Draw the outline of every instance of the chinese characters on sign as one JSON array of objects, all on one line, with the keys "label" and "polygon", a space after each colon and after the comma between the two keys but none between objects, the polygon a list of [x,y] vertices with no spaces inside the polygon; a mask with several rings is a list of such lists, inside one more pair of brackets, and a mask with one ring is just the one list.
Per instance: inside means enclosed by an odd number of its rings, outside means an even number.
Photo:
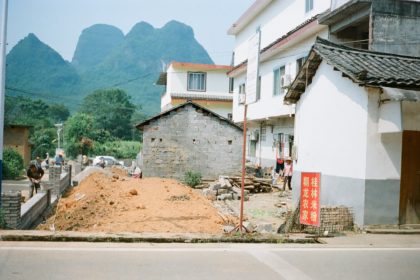
[{"label": "chinese characters on sign", "polygon": [[320,173],[301,172],[301,185],[300,208],[300,223],[308,225],[319,226],[320,224]]}]

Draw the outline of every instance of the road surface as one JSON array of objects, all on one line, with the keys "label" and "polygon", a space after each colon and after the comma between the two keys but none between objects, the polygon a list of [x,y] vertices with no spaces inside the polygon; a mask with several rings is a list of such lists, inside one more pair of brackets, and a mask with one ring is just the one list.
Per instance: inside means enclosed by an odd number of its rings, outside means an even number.
[{"label": "road surface", "polygon": [[320,245],[307,245],[230,244],[143,244],[77,243],[13,242],[0,242],[0,279],[164,279],[180,279],[184,280],[201,279],[251,280],[308,279],[405,279],[420,279],[420,246],[411,246],[386,248],[356,247],[336,247]]}]

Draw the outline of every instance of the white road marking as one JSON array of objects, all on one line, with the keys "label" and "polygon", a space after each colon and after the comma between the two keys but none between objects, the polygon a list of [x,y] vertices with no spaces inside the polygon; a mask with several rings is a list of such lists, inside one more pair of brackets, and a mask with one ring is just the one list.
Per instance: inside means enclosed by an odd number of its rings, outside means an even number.
[{"label": "white road marking", "polygon": [[306,274],[277,255],[266,250],[249,250],[248,253],[254,257],[259,261],[267,266],[284,278],[290,280],[296,279],[299,280],[308,280],[313,279]]}]

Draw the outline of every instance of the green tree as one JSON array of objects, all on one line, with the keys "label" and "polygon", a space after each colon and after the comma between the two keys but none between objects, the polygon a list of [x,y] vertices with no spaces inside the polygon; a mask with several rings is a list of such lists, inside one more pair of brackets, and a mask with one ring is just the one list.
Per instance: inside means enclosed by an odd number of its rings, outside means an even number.
[{"label": "green tree", "polygon": [[32,154],[32,158],[36,158],[38,156],[42,158],[40,159],[44,158],[47,152],[51,155],[54,155],[56,146],[57,138],[57,133],[55,128],[53,127],[47,127],[49,128],[44,128],[33,131],[31,134],[30,140],[33,145]]},{"label": "green tree", "polygon": [[66,145],[65,146],[67,154],[72,157],[75,157],[79,154],[89,154],[93,147],[93,141],[92,139],[95,133],[94,126],[94,120],[92,116],[87,114],[81,113],[77,113],[68,119],[64,127],[64,132]]},{"label": "green tree", "polygon": [[70,115],[69,109],[65,106],[66,105],[54,103],[49,105],[48,114],[50,119],[55,123],[63,122],[67,120]]},{"label": "green tree", "polygon": [[130,96],[126,94],[123,90],[117,89],[106,89],[95,91],[84,98],[80,111],[82,113],[88,114],[93,117],[96,129],[108,131],[112,136],[121,139],[131,139],[132,135],[131,118],[137,107],[130,101]]},{"label": "green tree", "polygon": [[48,127],[52,127],[52,123],[48,115],[48,111],[49,107],[46,103],[41,100],[35,100],[25,97],[6,97],[6,115],[6,124],[16,124],[32,126],[36,129]]}]

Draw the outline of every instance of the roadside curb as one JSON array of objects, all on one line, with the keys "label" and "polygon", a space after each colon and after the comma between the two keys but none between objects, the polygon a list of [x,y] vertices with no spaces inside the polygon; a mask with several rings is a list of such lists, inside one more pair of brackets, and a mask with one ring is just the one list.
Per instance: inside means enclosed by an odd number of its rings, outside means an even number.
[{"label": "roadside curb", "polygon": [[31,231],[15,230],[0,230],[0,241],[31,241],[54,242],[101,242],[124,243],[297,243],[301,244],[308,243],[320,243],[316,238],[310,237],[308,238],[303,235],[291,235],[287,236],[283,235],[267,234],[251,235],[247,234],[242,236],[228,235],[187,234],[167,234],[145,233],[94,233],[72,232]]},{"label": "roadside curb", "polygon": [[368,229],[367,228],[366,233],[373,234],[420,234],[420,229]]}]

